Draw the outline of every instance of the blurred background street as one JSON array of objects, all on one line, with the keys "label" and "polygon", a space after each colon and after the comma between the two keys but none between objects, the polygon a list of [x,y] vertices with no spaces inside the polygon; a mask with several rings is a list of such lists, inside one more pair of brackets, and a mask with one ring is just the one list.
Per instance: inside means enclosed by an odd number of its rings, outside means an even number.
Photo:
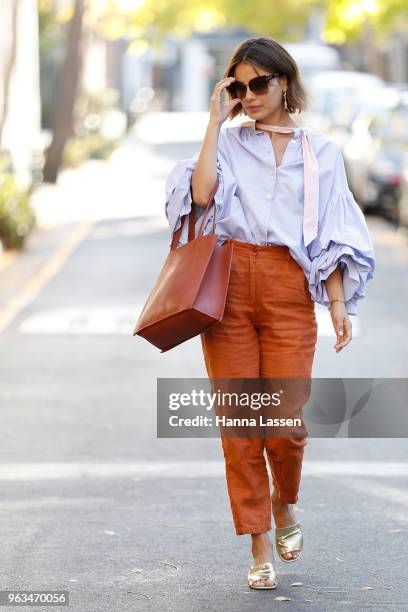
[{"label": "blurred background street", "polygon": [[288,1],[276,20],[275,3],[194,3],[188,12],[170,0],[164,8],[149,2],[60,0],[11,0],[0,8],[3,53],[0,62],[0,510],[1,529],[0,590],[68,590],[73,611],[184,610],[277,610],[287,605],[293,610],[408,610],[408,464],[406,439],[311,439],[306,450],[300,499],[295,509],[305,531],[305,551],[298,563],[286,566],[277,559],[279,589],[260,593],[247,588],[246,574],[251,561],[249,536],[235,536],[224,476],[224,463],[219,439],[158,439],[156,432],[156,378],[207,377],[198,337],[164,354],[131,333],[169,249],[170,236],[164,210],[164,180],[175,163],[199,151],[208,120],[209,97],[235,44],[254,34],[273,36],[294,55],[315,101],[307,113],[295,120],[335,139],[342,148],[350,186],[366,217],[376,250],[377,270],[353,319],[353,340],[339,355],[334,352],[335,339],[328,311],[317,304],[319,339],[313,373],[315,377],[407,378],[408,330],[408,50],[406,2],[324,2],[306,6]]}]

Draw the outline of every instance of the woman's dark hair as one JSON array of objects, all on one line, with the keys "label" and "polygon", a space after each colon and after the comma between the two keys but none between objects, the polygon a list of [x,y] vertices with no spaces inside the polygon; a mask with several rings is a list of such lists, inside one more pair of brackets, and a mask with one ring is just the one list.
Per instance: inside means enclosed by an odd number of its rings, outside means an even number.
[{"label": "woman's dark hair", "polygon": [[[248,39],[239,44],[234,50],[232,57],[224,73],[224,78],[234,75],[236,66],[241,62],[245,62],[253,65],[254,69],[260,68],[266,70],[270,73],[278,72],[282,75],[286,75],[287,81],[287,104],[289,113],[301,112],[307,108],[308,98],[308,94],[302,82],[297,65],[292,57],[279,43],[268,37],[257,37]],[[234,107],[229,116],[230,119],[246,113],[243,109],[241,103]],[[227,91],[229,97],[231,101],[230,93]]]}]

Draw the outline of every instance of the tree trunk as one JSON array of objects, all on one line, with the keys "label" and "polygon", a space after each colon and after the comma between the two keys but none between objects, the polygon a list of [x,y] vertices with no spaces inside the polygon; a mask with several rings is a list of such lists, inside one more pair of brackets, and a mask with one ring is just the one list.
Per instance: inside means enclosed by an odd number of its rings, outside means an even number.
[{"label": "tree trunk", "polygon": [[82,62],[81,40],[84,9],[84,0],[75,0],[74,14],[69,25],[66,53],[64,62],[60,77],[56,106],[53,118],[53,138],[47,154],[44,170],[44,182],[56,183],[66,141],[73,132],[73,112],[76,99]]},{"label": "tree trunk", "polygon": [[384,72],[379,50],[376,44],[376,40],[373,27],[367,17],[361,31],[360,39],[363,63],[364,69],[368,72],[378,76],[384,79]]},{"label": "tree trunk", "polygon": [[16,58],[17,42],[17,18],[18,4],[19,0],[13,0],[10,8],[11,24],[11,28],[10,37],[11,41],[10,46],[10,50],[7,58],[3,75],[3,92],[1,97],[0,120],[0,150],[3,145],[3,132],[8,113],[10,88],[11,77]]}]

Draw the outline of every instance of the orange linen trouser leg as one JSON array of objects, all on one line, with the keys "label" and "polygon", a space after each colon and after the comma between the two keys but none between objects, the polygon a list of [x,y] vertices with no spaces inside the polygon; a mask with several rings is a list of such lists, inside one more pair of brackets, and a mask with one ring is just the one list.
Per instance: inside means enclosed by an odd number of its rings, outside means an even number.
[{"label": "orange linen trouser leg", "polygon": [[[317,325],[314,306],[303,269],[292,257],[287,246],[269,245],[257,245],[230,239],[233,246],[232,267],[223,319],[200,335],[208,378],[310,378],[317,339]],[[308,440],[307,436],[295,438],[283,437],[228,437],[220,434],[225,461],[226,480],[236,535],[265,532],[271,530],[271,505],[269,479],[264,449],[270,466],[273,483],[283,501],[297,503],[304,449]]]}]

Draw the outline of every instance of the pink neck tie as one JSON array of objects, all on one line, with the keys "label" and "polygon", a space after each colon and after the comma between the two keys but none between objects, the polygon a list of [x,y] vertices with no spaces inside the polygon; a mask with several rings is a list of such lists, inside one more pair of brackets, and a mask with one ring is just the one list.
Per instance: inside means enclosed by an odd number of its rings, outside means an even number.
[{"label": "pink neck tie", "polygon": [[274,132],[289,133],[294,132],[296,128],[301,130],[304,168],[304,203],[303,226],[303,234],[305,247],[317,236],[319,201],[319,168],[317,159],[312,145],[310,139],[308,128],[301,127],[297,128],[257,123],[254,127]]}]

